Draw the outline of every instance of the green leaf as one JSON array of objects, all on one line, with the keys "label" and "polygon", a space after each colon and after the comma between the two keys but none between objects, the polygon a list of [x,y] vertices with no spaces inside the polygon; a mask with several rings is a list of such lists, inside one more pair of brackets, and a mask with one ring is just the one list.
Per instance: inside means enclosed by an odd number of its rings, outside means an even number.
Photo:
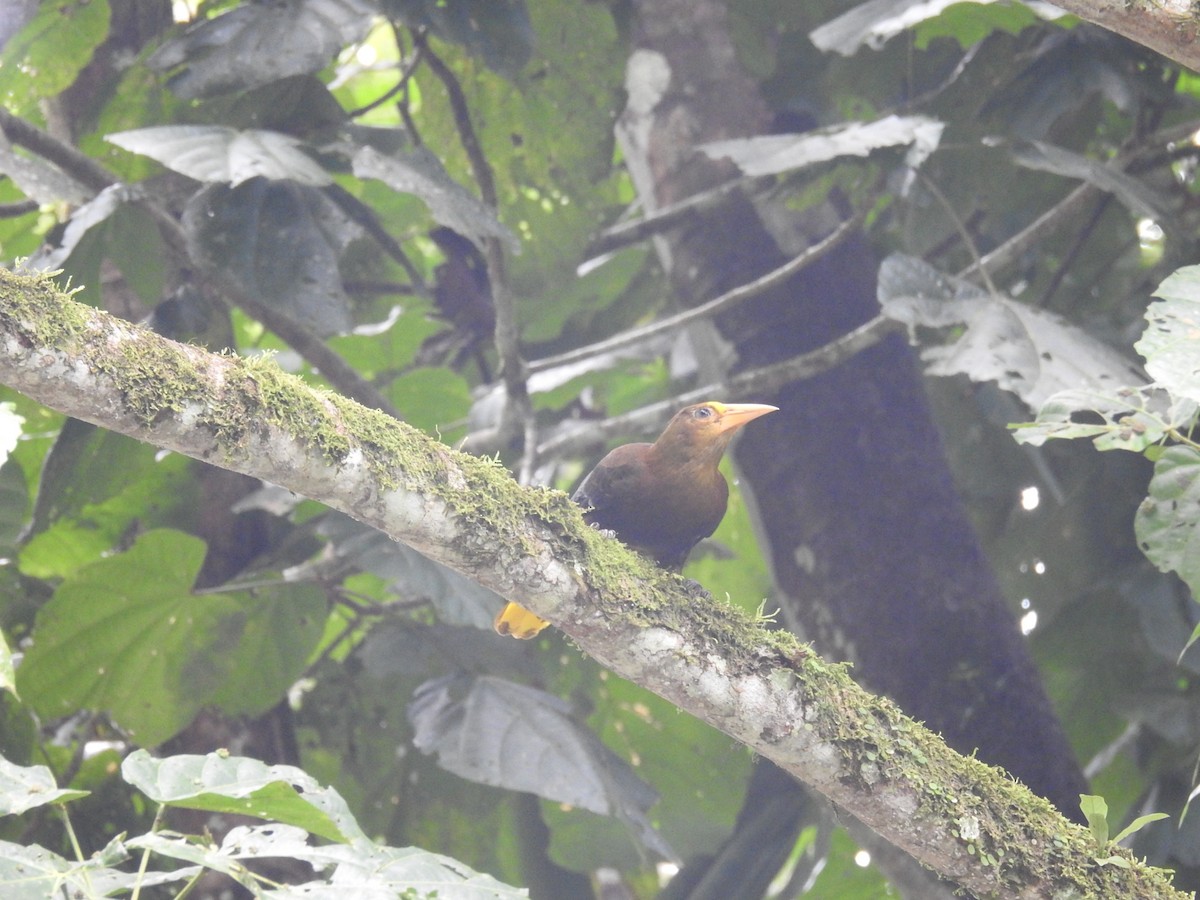
[{"label": "green leaf", "polygon": [[1169,817],[1166,813],[1153,813],[1138,817],[1115,836],[1112,839],[1114,843],[1119,843],[1125,838],[1137,832],[1150,823]]},{"label": "green leaf", "polygon": [[441,897],[450,900],[492,900],[527,896],[525,891],[505,885],[490,876],[477,873],[456,860],[415,848],[395,848],[377,845],[363,838],[350,844],[310,845],[302,828],[274,824],[263,826],[239,826],[229,831],[218,848],[167,831],[131,839],[126,846],[196,863],[226,874],[249,887],[256,887],[242,860],[286,858],[308,862],[319,871],[333,870],[329,877],[296,886],[289,895],[316,898],[371,897]]},{"label": "green leaf", "polygon": [[[164,831],[142,835],[128,841],[127,846],[134,850],[144,850],[173,859],[193,863],[212,871],[222,873],[253,892],[256,888],[255,879],[238,857],[246,858],[249,854],[238,852],[236,841],[239,836],[247,834],[260,838],[255,842],[254,849],[261,852],[261,858],[278,857],[300,859],[305,851],[313,849],[307,846],[308,833],[302,829],[273,824],[256,828],[236,827],[227,834],[219,848],[206,841],[198,842],[193,836]],[[305,897],[313,896],[306,892]]]},{"label": "green leaf", "polygon": [[157,760],[144,750],[137,750],[122,763],[122,776],[156,802],[171,806],[226,813],[243,814],[293,825],[333,841],[346,842],[365,837],[342,797],[332,788],[322,786],[302,770],[291,766],[269,766],[259,761],[218,752],[205,755],[179,755]]},{"label": "green leaf", "polygon": [[1146,359],[1146,368],[1152,378],[1174,395],[1200,402],[1200,285],[1200,265],[1178,269],[1161,283],[1155,293],[1163,301],[1150,304],[1145,313],[1147,327],[1134,348]]},{"label": "green leaf", "polygon": [[105,224],[106,246],[109,256],[141,299],[149,306],[155,306],[163,295],[166,282],[169,251],[157,225],[145,210],[132,205],[121,205]]},{"label": "green leaf", "polygon": [[330,882],[341,890],[340,896],[359,897],[424,897],[448,900],[502,900],[528,897],[527,891],[504,884],[489,875],[476,872],[456,860],[412,847],[400,848],[372,845],[351,847],[333,847],[321,856],[337,858],[339,864]]},{"label": "green leaf", "polygon": [[10,691],[14,696],[19,698],[15,684],[15,671],[12,651],[7,639],[4,634],[0,632],[0,689]]},{"label": "green leaf", "polygon": [[658,800],[657,792],[636,775],[633,769],[572,716],[568,703],[541,690],[490,676],[471,678],[455,674],[430,680],[417,688],[407,713],[414,730],[413,744],[424,753],[436,756],[440,767],[475,782],[538,794],[545,799],[617,818],[650,850],[669,860],[676,855],[654,828],[646,811]]},{"label": "green leaf", "polygon": [[[998,30],[1016,33],[1040,19],[1024,4],[996,4],[1000,10],[982,0],[978,3],[951,3],[946,0],[915,5],[902,3],[858,4],[835,18],[825,22],[811,32],[810,38],[815,46],[824,51],[835,51],[845,56],[851,56],[864,45],[877,49],[893,37],[914,29],[916,46],[923,50],[934,37],[952,36],[965,48]],[[1040,17],[1062,19],[1066,15],[1056,10],[1057,15],[1043,13]]]},{"label": "green leaf", "polygon": [[59,95],[74,83],[80,71],[90,63],[95,49],[109,36],[110,10],[107,0],[90,0],[86,2],[36,3],[37,12],[19,33],[9,40],[0,56],[0,102],[13,113],[36,113],[37,101]]},{"label": "green leaf", "polygon": [[38,845],[26,846],[0,841],[0,891],[7,900],[45,900],[56,895],[61,896],[100,897],[81,875],[78,865]]},{"label": "green leaf", "polygon": [[337,264],[348,240],[357,229],[323,193],[305,184],[254,178],[237,185],[210,184],[187,200],[182,221],[195,250],[210,266],[218,267],[250,293],[297,321],[327,335],[344,331],[350,324],[347,299]]},{"label": "green leaf", "polygon": [[449,176],[439,158],[423,146],[400,153],[382,153],[370,145],[350,149],[354,174],[361,178],[377,179],[394,190],[415,195],[427,205],[434,220],[471,239],[481,246],[487,237],[499,238],[514,254],[520,254],[521,244],[514,234],[501,224],[495,213]]},{"label": "green leaf", "polygon": [[1135,533],[1140,546],[1148,558],[1162,571],[1176,571],[1196,597],[1200,597],[1200,454],[1187,446],[1174,446],[1167,449],[1156,462],[1149,486],[1149,494],[1139,507],[1135,516]]},{"label": "green leaf", "polygon": [[256,713],[275,703],[301,671],[309,652],[320,636],[325,616],[324,597],[314,588],[288,585],[248,592],[196,595],[190,591],[205,554],[205,543],[181,532],[158,530],[142,535],[129,551],[93,563],[66,580],[37,616],[33,642],[16,679],[26,701],[44,716],[57,717],[85,708],[105,710],[143,744],[157,744],[181,730],[204,705],[221,704],[233,712]]},{"label": "green leaf", "polygon": [[33,536],[22,549],[17,560],[22,574],[45,579],[67,576],[113,547],[135,522],[143,529],[164,522],[188,496],[186,479],[192,471],[192,462],[179,454],[162,455],[151,445],[72,419],[66,421],[44,463],[30,530]]},{"label": "green leaf", "polygon": [[361,39],[369,29],[375,9],[360,0],[328,0],[323,3],[294,3],[283,16],[278,8],[254,3],[236,5],[215,16],[198,18],[179,36],[166,42],[146,61],[156,72],[174,71],[167,84],[182,100],[206,97],[274,81],[282,77],[312,73],[324,67],[345,45]]},{"label": "green leaf", "polygon": [[1080,808],[1083,813],[1095,840],[1100,847],[1108,843],[1109,828],[1107,820],[1108,807],[1104,798],[1097,795],[1080,794]]},{"label": "green leaf", "polygon": [[431,433],[437,432],[444,440],[451,438],[461,427],[470,408],[470,387],[461,375],[446,368],[427,368],[414,369],[397,379],[388,390],[387,395],[403,415],[405,421],[416,427]]},{"label": "green leaf", "polygon": [[967,280],[946,274],[918,258],[894,252],[881,263],[877,279],[877,292],[883,314],[911,328],[934,329],[939,342],[922,350],[929,374],[940,376],[967,375],[973,382],[992,381],[1036,409],[1061,392],[1084,388],[1089,392],[1120,395],[1124,385],[1139,385],[1145,380],[1142,372],[1120,353],[1056,314],[1005,296],[989,294]]},{"label": "green leaf", "polygon": [[772,175],[811,166],[841,157],[866,157],[880,148],[911,147],[910,154],[915,153],[917,159],[908,158],[913,166],[933,153],[940,141],[944,123],[926,116],[899,116],[893,114],[872,122],[850,122],[802,134],[768,135],[723,140],[700,145],[698,149],[712,159],[727,158],[747,176]]},{"label": "green leaf", "polygon": [[[1051,396],[1041,405],[1034,422],[1011,425],[1017,442],[1038,446],[1050,439],[1093,438],[1098,450],[1122,449],[1134,452],[1142,452],[1164,440],[1172,429],[1182,429],[1195,416],[1196,406],[1192,401],[1173,402],[1157,387],[1125,387],[1111,390],[1079,389],[1061,391]],[[1087,421],[1078,421],[1079,413],[1088,413]]]},{"label": "green leaf", "polygon": [[971,47],[995,32],[1000,31],[1015,34],[1043,20],[1023,3],[987,3],[963,2],[949,5],[937,15],[920,23],[914,28],[915,46],[924,51],[935,38],[951,37],[964,49]]},{"label": "green leaf", "polygon": [[22,549],[18,557],[18,568],[23,575],[41,579],[51,579],[71,575],[82,567],[94,562],[104,553],[110,549],[118,536],[105,527],[105,522],[98,527],[88,522],[68,521],[59,523],[47,531],[37,535]]},{"label": "green leaf", "polygon": [[173,170],[202,182],[228,183],[234,186],[257,176],[273,180],[289,180],[312,186],[323,186],[332,183],[332,177],[305,151],[303,142],[289,135],[272,131],[250,129],[242,130],[217,125],[174,125],[152,127],[110,134],[106,140],[124,149],[152,158]]},{"label": "green leaf", "polygon": [[115,840],[85,862],[72,862],[38,845],[24,846],[0,840],[0,895],[7,900],[44,900],[51,897],[85,898],[92,900],[127,893],[136,886],[146,887],[192,879],[200,872],[196,867],[181,868],[171,872],[123,872],[109,867],[129,857],[119,839]]},{"label": "green leaf", "polygon": [[1171,200],[1142,180],[1127,174],[1120,167],[1102,162],[1049,143],[1033,140],[1017,140],[1009,145],[1015,163],[1031,169],[1049,172],[1084,181],[1112,195],[1122,202],[1133,216],[1156,221],[1169,217]]},{"label": "green leaf", "polygon": [[239,609],[217,625],[214,640],[199,651],[184,669],[185,685],[194,678],[215,681],[219,686],[208,696],[207,703],[217,705],[230,714],[256,715],[274,706],[301,675],[312,651],[323,635],[328,612],[328,605],[324,592],[315,585],[281,583],[223,596]]},{"label": "green leaf", "polygon": [[192,601],[190,589],[204,557],[204,542],[178,532],[158,531],[143,535],[128,552],[88,565],[63,583],[37,617],[33,643],[18,674],[18,684],[28,703],[43,716],[56,717],[84,708],[104,709],[144,744],[160,743],[188,723],[200,706],[190,691],[183,691],[182,666],[199,631],[211,623],[203,605]]},{"label": "green leaf", "polygon": [[88,795],[89,791],[58,789],[52,770],[45,766],[22,767],[0,757],[0,815],[16,815],[47,804],[73,800]]}]

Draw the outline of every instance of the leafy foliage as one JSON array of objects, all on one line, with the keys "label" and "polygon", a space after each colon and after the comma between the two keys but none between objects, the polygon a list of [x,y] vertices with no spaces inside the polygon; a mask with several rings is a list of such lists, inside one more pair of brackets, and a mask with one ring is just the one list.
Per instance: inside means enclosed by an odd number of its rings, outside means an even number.
[{"label": "leafy foliage", "polygon": [[413,27],[425,27],[444,40],[462,45],[470,55],[481,59],[492,69],[509,77],[515,77],[529,61],[534,51],[534,34],[528,11],[523,0],[467,0],[455,3],[442,3],[435,0],[384,0],[385,8]]},{"label": "leafy foliage", "polygon": [[[32,707],[50,718],[82,708],[105,710],[142,743],[155,746],[175,734],[205,706],[214,702],[234,713],[257,713],[271,707],[300,673],[319,635],[325,612],[325,598],[315,589],[289,590],[264,587],[253,596],[237,591],[197,597],[191,590],[206,550],[200,540],[182,533],[161,530],[144,533],[127,552],[90,564],[63,581],[37,618],[38,639],[19,670],[18,687]],[[254,684],[230,684],[229,675],[252,667],[257,676]],[[137,577],[145,570],[157,573],[153,583]]]},{"label": "leafy foliage", "polygon": [[195,99],[258,85],[296,74],[305,74],[319,70],[345,45],[361,38],[369,25],[372,9],[365,0],[287,0],[279,9],[253,4],[238,6],[214,17],[193,22],[182,34],[163,44],[147,62],[154,70],[171,73],[170,87],[181,99]]},{"label": "leafy foliage", "polygon": [[883,314],[914,329],[921,327],[948,333],[949,340],[943,345],[930,344],[922,351],[930,374],[941,376],[963,374],[975,381],[993,381],[1035,407],[1064,396],[1064,391],[1116,391],[1140,382],[1138,370],[1115,352],[1080,329],[1056,316],[1002,296],[994,296],[966,281],[946,276],[919,260],[894,255],[885,260],[879,272],[879,296]]},{"label": "leafy foliage", "polygon": [[91,60],[93,52],[107,38],[111,14],[108,0],[99,0],[95,3],[60,5],[39,4],[34,15],[20,33],[7,42],[0,54],[0,95],[6,108],[22,114],[32,112],[39,100],[55,97],[71,86],[81,71]]},{"label": "leafy foliage", "polygon": [[[1103,851],[1109,842],[1108,806],[1104,798],[1094,795],[1081,795],[1081,806],[1099,850]],[[1152,822],[1167,818],[1165,813],[1154,813],[1138,817],[1111,839],[1113,843],[1119,843]],[[1102,864],[1115,865],[1121,867],[1129,867],[1129,861],[1123,856],[1111,855],[1099,860]]]},{"label": "leafy foliage", "polygon": [[[1140,505],[1135,523],[1139,544],[1158,569],[1177,572],[1200,599],[1200,554],[1195,536],[1200,525],[1200,494],[1196,494],[1200,469],[1200,448],[1189,438],[1200,408],[1194,395],[1193,381],[1200,352],[1195,343],[1194,311],[1200,286],[1197,281],[1198,267],[1188,267],[1170,276],[1158,289],[1164,301],[1151,305],[1146,314],[1148,328],[1136,347],[1146,357],[1146,369],[1157,379],[1153,387],[1118,387],[1109,394],[1090,391],[1064,391],[1047,398],[1034,423],[1017,427],[1017,440],[1038,444],[1049,438],[1091,437],[1099,450],[1122,449],[1148,453],[1156,461],[1147,499]],[[1101,419],[1100,423],[1077,420],[1079,413],[1089,413]]]},{"label": "leafy foliage", "polygon": [[569,705],[555,697],[529,687],[491,678],[472,679],[465,685],[463,677],[455,675],[425,683],[415,692],[408,714],[414,729],[413,744],[424,753],[436,753],[440,767],[470,780],[539,795],[545,799],[618,818],[631,826],[647,848],[668,860],[677,856],[654,830],[646,814],[658,799],[654,790],[635,776],[626,764],[600,743],[590,731],[571,720]]},{"label": "leafy foliage", "polygon": [[321,186],[331,183],[331,177],[300,149],[302,142],[285,134],[259,130],[239,130],[218,126],[189,125],[185,126],[163,126],[107,135],[107,140],[127,150],[149,156],[180,173],[200,181],[226,183],[236,186],[257,176],[273,180],[289,180],[312,186]]},{"label": "leafy foliage", "polygon": [[[658,890],[655,862],[714,854],[735,827],[753,764],[746,751],[636,686],[615,681],[552,633],[527,646],[493,638],[494,594],[329,511],[48,412],[7,391],[0,402],[0,674],[4,812],[21,817],[0,854],[0,894],[44,897],[48,886],[90,897],[181,883],[217,871],[260,896],[514,896],[527,871],[616,869],[638,897]],[[193,22],[169,24],[170,3],[40,3],[0,53],[0,123],[0,250],[82,287],[81,299],[185,340],[247,355],[264,353],[330,391],[355,395],[455,444],[466,436],[527,477],[569,489],[602,448],[592,423],[706,383],[728,355],[701,324],[563,360],[556,358],[674,312],[667,284],[681,275],[649,240],[600,254],[592,242],[611,225],[644,215],[613,126],[627,127],[625,78],[638,11],[627,4],[503,0],[300,0],[204,3]],[[707,160],[729,160],[780,249],[798,253],[825,224],[797,223],[828,200],[870,211],[863,235],[885,259],[877,284],[882,311],[921,342],[942,424],[956,475],[1017,615],[1038,615],[1033,643],[1073,740],[1118,814],[1151,790],[1184,799],[1200,731],[1194,692],[1200,610],[1140,558],[1198,588],[1195,334],[1200,268],[1184,268],[1159,285],[1160,302],[1143,309],[1149,286],[1195,252],[1195,78],[1033,3],[869,3],[841,9],[756,0],[727,4],[731,44],[771,105],[771,132],[700,145]],[[776,608],[749,506],[735,485],[729,515],[686,573],[734,604]],[[792,851],[789,896],[825,858],[809,897],[880,896],[881,874],[858,864],[853,840],[808,829]],[[516,424],[494,332],[511,327],[534,412]],[[262,857],[311,863],[316,881],[270,888],[249,870]],[[970,267],[1033,224],[1060,217],[982,281]],[[1199,861],[1186,829],[1145,828],[1161,857]],[[80,844],[99,855],[79,854],[47,810],[69,804]],[[1140,454],[1123,460],[1048,439],[1071,437]],[[889,451],[889,435],[873,432],[843,456]],[[1024,415],[1008,394],[1038,411],[1013,442],[1002,426]],[[1084,184],[1093,204],[1061,213],[1060,201]],[[1143,370],[1126,353],[1144,311]],[[208,752],[229,745],[284,766]],[[799,546],[795,557],[815,579],[823,564]],[[155,804],[171,810],[167,826],[141,821]],[[1042,503],[1025,509],[1016,500],[1036,485]],[[841,396],[830,396],[826,421],[844,416]],[[199,838],[236,815],[254,821]],[[39,144],[19,124],[55,135]]]},{"label": "leafy foliage", "polygon": [[[234,827],[219,846],[207,837],[158,830],[116,841],[89,859],[70,860],[42,848],[4,843],[4,862],[0,864],[0,883],[8,897],[47,897],[66,889],[79,898],[102,898],[116,891],[134,890],[175,882],[195,882],[205,869],[227,875],[260,897],[324,897],[349,891],[356,896],[416,896],[433,894],[465,900],[528,895],[443,857],[415,849],[397,849],[376,844],[365,837],[343,799],[333,789],[320,786],[300,770],[285,766],[267,766],[253,759],[232,757],[225,753],[155,759],[142,750],[126,758],[121,768],[124,778],[162,808],[177,807],[271,820],[269,825]],[[47,804],[65,804],[86,792],[57,790],[45,767],[20,768],[0,758],[0,807],[7,816]],[[280,890],[269,890],[269,880],[253,872],[254,864],[280,857],[309,862],[320,874],[316,880]],[[114,868],[139,849],[145,853],[141,867],[133,874]],[[148,869],[150,855],[194,865],[161,870]],[[313,845],[309,836],[324,837],[334,844]]]}]

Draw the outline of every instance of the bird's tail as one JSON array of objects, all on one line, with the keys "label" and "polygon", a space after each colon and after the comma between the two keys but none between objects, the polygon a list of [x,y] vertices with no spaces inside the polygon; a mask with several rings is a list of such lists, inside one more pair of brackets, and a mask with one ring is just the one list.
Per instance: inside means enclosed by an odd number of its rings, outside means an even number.
[{"label": "bird's tail", "polygon": [[531,639],[550,624],[518,604],[509,602],[502,610],[494,620],[494,627],[497,633],[510,636],[517,639]]}]

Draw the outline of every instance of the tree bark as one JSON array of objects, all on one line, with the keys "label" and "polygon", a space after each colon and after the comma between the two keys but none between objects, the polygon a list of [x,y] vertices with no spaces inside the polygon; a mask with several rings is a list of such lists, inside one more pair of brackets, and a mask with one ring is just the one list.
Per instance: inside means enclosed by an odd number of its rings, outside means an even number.
[{"label": "tree bark", "polygon": [[[749,488],[770,559],[784,621],[830,658],[853,660],[855,676],[942,735],[952,747],[1004,767],[1077,821],[1085,781],[1041,684],[1040,677],[957,493],[924,392],[919,364],[901,336],[893,335],[828,372],[792,383],[772,396],[755,397],[781,410],[742,438],[734,453],[744,489]],[[658,90],[649,109],[635,82],[629,89],[637,119],[625,128],[637,136],[642,157],[640,189],[650,211],[715,188],[732,177],[729,167],[694,151],[701,143],[768,132],[771,120],[754,84],[737,65],[723,2],[648,0],[635,3],[634,57],[629,78],[649,72]],[[862,235],[849,239],[782,286],[715,320],[737,352],[737,369],[760,368],[825,345],[876,316],[875,259]],[[848,215],[834,199],[802,219],[781,210],[770,211],[733,192],[721,207],[698,214],[662,239],[664,259],[681,305],[694,306],[774,269]],[[777,781],[764,771],[755,780]],[[742,878],[771,876],[744,871]]]},{"label": "tree bark", "polygon": [[1132,0],[1056,0],[1055,5],[1086,20],[1138,43],[1194,71],[1200,71],[1200,44],[1196,41],[1200,32],[1200,22],[1194,5],[1186,0]]},{"label": "tree bark", "polygon": [[[768,399],[782,409],[741,440],[735,457],[754,498],[787,618],[829,656],[854,660],[857,677],[945,737],[950,745],[1004,767],[1074,818],[1085,783],[1043,689],[1028,650],[990,569],[953,482],[923,389],[919,366],[902,338],[895,334],[822,375],[794,382]],[[653,114],[645,147],[658,204],[676,203],[727,178],[727,168],[693,152],[696,144],[764,131],[770,124],[752,82],[737,66],[721,2],[655,0],[638,4],[638,52],[659,54],[671,78]],[[740,368],[757,368],[815,349],[876,316],[875,260],[862,236],[845,242],[781,288],[751,302],[753,308],[717,318],[719,329],[737,347]],[[700,302],[781,265],[787,256],[753,204],[735,195],[722,209],[701,216],[669,240],[673,281],[684,303]],[[822,221],[794,223],[797,237],[829,229]]]}]

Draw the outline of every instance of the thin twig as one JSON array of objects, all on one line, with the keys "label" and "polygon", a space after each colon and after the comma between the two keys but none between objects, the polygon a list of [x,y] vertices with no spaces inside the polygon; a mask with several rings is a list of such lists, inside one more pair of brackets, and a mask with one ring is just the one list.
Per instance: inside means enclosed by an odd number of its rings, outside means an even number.
[{"label": "thin twig", "polygon": [[349,118],[356,118],[370,112],[388,102],[393,98],[406,89],[406,81],[403,75],[400,80],[376,99],[369,102],[346,113]]},{"label": "thin twig", "polygon": [[672,228],[693,214],[719,205],[732,193],[739,191],[752,192],[761,186],[773,183],[773,176],[744,176],[723,183],[716,187],[657,210],[638,219],[613,225],[600,234],[585,250],[584,257],[590,259],[638,243]]},{"label": "thin twig", "polygon": [[[502,432],[523,438],[532,415],[527,384],[527,368],[520,350],[518,329],[514,299],[508,284],[502,246],[497,238],[492,237],[485,240],[483,249],[491,288],[496,321],[494,337],[500,364],[500,373],[506,389],[508,402],[502,415],[500,427]],[[470,164],[484,204],[498,213],[498,199],[492,169],[484,154],[472,121],[465,95],[454,73],[430,47],[425,32],[414,32],[414,41],[422,50],[428,67],[444,86],[455,122],[460,141]],[[533,468],[533,460],[526,460],[519,468],[523,470]]]},{"label": "thin twig", "polygon": [[[352,119],[357,118],[381,106],[402,92],[406,92],[411,78],[422,58],[422,50],[420,46],[414,46],[414,50],[410,58],[401,68],[400,77],[395,85],[378,98],[362,106],[347,112],[347,116]],[[397,37],[397,47],[403,55],[403,48],[400,44],[398,31],[393,27],[393,32]]]},{"label": "thin twig", "polygon": [[396,282],[349,279],[343,281],[343,286],[347,293],[353,294],[375,296],[386,296],[391,295],[410,296],[420,294],[420,290],[413,284],[402,282]]},{"label": "thin twig", "polygon": [[[983,270],[993,274],[1006,268],[1034,247],[1043,243],[1062,226],[1081,217],[1090,203],[1105,192],[1085,182],[1074,189],[1057,204],[1037,218],[1032,223],[976,262],[960,271],[957,277],[968,278]],[[1112,165],[1123,170],[1152,152],[1157,152],[1159,148],[1190,140],[1200,129],[1200,119],[1165,128],[1149,136],[1134,153],[1119,155]]]},{"label": "thin twig", "polygon": [[0,219],[16,218],[38,210],[41,204],[34,200],[26,200],[0,204]]},{"label": "thin twig", "polygon": [[[400,418],[399,413],[389,401],[319,337],[309,330],[251,295],[226,274],[191,257],[183,229],[175,217],[149,200],[142,200],[139,204],[148,211],[158,224],[168,245],[186,267],[198,269],[210,284],[216,285],[238,306],[286,341],[336,389],[366,405]],[[0,126],[11,141],[25,147],[53,163],[81,184],[98,192],[119,182],[114,175],[88,157],[30,124],[0,109]]]},{"label": "thin twig", "polygon": [[483,202],[494,211],[498,208],[497,194],[492,170],[483,152],[471,120],[469,106],[461,86],[452,70],[429,46],[427,35],[422,31],[415,31],[414,36],[415,46],[422,52],[425,62],[447,91],[447,96],[455,122],[457,131],[480,191]]},{"label": "thin twig", "polygon": [[788,360],[743,373],[597,423],[587,423],[550,439],[538,447],[539,458],[558,457],[585,452],[601,446],[614,437],[630,435],[648,435],[658,432],[680,407],[718,397],[735,401],[768,395],[794,381],[814,376],[828,370],[903,328],[899,322],[878,315],[859,327],[819,348]]},{"label": "thin twig", "polygon": [[680,328],[702,319],[710,318],[731,308],[778,285],[832,250],[860,226],[866,214],[864,209],[840,225],[830,234],[783,265],[760,277],[699,306],[639,328],[630,330],[605,340],[554,356],[532,361],[528,367],[531,374],[576,362],[627,347]]},{"label": "thin twig", "polygon": [[361,227],[369,234],[379,247],[402,267],[412,282],[413,293],[429,298],[431,293],[423,275],[415,264],[409,259],[402,246],[379,221],[375,211],[337,184],[325,188],[326,195],[353,221]]},{"label": "thin twig", "polygon": [[[927,91],[918,96],[905,101],[898,109],[903,110],[918,109],[930,103],[956,82],[986,43],[986,39],[974,44],[964,53],[955,67],[947,77]],[[876,118],[884,118],[891,110],[881,110]]]},{"label": "thin twig", "polygon": [[[421,148],[424,144],[411,112],[411,97],[412,71],[403,81],[404,89],[396,104],[397,110],[408,134],[416,146]],[[394,18],[390,18],[389,23],[396,45],[398,53],[404,54],[404,43],[401,34],[406,30],[400,21]],[[415,41],[415,33],[421,29],[413,29],[414,35],[414,46],[413,53],[416,62],[424,59],[424,53]]]},{"label": "thin twig", "polygon": [[1101,193],[1099,189],[1085,183],[1077,187],[1060,202],[1040,216],[1024,229],[1011,237],[995,249],[960,271],[956,277],[968,278],[982,271],[994,274],[1013,264],[1032,248],[1042,243],[1062,225],[1080,216],[1092,200]]},{"label": "thin twig", "polygon": [[1051,301],[1069,272],[1073,272],[1075,262],[1084,249],[1104,213],[1112,201],[1112,194],[1107,194],[1100,197],[1087,220],[1077,231],[1069,249],[1057,262],[1048,284],[1040,297],[1032,305],[1043,308],[1049,308]]},{"label": "thin twig", "polygon": [[[150,847],[145,847],[141,855],[137,871],[137,876],[131,896],[131,900],[139,900],[142,885],[147,873],[151,852]],[[167,808],[166,804],[159,804],[150,829],[150,834],[156,834],[161,828],[164,822]]]},{"label": "thin twig", "polygon": [[44,131],[5,110],[0,109],[0,127],[12,143],[22,146],[55,165],[85,187],[98,193],[116,182],[115,177],[105,168],[73,147],[60,141]]},{"label": "thin twig", "polygon": [[948,217],[960,235],[971,256],[979,268],[980,274],[991,297],[995,299],[1000,296],[987,268],[981,265],[982,258],[977,245],[972,236],[955,209],[933,180],[918,170],[917,175],[926,188],[944,209]]}]

